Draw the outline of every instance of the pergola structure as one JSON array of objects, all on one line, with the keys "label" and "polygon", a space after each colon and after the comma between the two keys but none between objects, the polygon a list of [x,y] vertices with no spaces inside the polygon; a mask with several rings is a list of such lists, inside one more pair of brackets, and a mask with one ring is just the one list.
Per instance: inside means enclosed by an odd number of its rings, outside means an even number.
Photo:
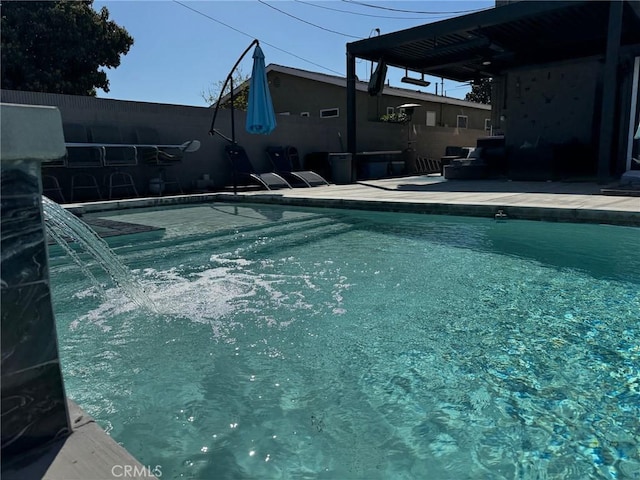
[{"label": "pergola structure", "polygon": [[363,59],[430,75],[458,81],[476,81],[481,78],[497,78],[510,70],[555,62],[572,61],[588,58],[596,58],[603,63],[603,69],[599,119],[598,175],[601,179],[612,173],[618,173],[624,167],[625,157],[630,157],[631,138],[629,134],[637,118],[639,57],[640,53],[640,0],[605,1],[522,1],[347,44],[347,151],[356,154],[356,103],[355,99],[356,59]]}]

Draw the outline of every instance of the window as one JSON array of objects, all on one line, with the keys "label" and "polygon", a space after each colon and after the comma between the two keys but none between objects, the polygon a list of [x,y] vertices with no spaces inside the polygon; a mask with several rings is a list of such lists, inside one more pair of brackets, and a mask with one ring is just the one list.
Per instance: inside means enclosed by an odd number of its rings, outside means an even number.
[{"label": "window", "polygon": [[386,114],[389,115],[393,115],[395,112],[395,108],[393,107],[386,107]]},{"label": "window", "polygon": [[310,113],[308,112],[301,112],[300,115],[302,117],[310,117]]},{"label": "window", "polygon": [[329,109],[324,109],[320,110],[320,118],[330,118],[339,117],[339,108],[331,108]]},{"label": "window", "polygon": [[458,115],[457,118],[457,128],[464,128],[464,129],[468,128],[468,116],[464,115]]},{"label": "window", "polygon": [[484,123],[484,130],[490,132],[492,128],[491,125],[491,119],[489,118],[485,118]]},{"label": "window", "polygon": [[436,112],[434,111],[427,111],[426,114],[426,126],[436,126]]}]

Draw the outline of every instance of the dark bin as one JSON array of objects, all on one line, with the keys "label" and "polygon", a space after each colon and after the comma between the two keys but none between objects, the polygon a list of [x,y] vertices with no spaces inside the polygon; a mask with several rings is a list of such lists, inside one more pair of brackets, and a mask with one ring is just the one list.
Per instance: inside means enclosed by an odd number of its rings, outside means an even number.
[{"label": "dark bin", "polygon": [[338,184],[347,184],[352,183],[352,153],[329,153],[329,162],[331,166],[332,178],[333,183]]}]

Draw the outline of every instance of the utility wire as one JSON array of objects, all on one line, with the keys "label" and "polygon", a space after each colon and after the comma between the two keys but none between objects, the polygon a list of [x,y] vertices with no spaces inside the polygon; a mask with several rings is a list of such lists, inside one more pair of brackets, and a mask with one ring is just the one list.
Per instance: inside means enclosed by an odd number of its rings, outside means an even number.
[{"label": "utility wire", "polygon": [[[325,6],[320,4],[312,3],[300,0],[294,0],[295,2],[314,7],[321,8],[327,10],[350,14],[360,16],[388,19],[403,20],[416,20],[427,19],[426,17],[408,17],[390,16],[370,14],[355,12],[347,10],[339,9]],[[443,18],[450,18],[446,15],[437,17],[433,17],[427,18],[433,20]]]},{"label": "utility wire", "polygon": [[240,30],[214,18],[206,14],[187,5],[177,0],[173,0],[173,2],[178,4],[194,12],[228,28],[236,32],[246,36],[253,39],[254,37]]},{"label": "utility wire", "polygon": [[[208,19],[224,26],[234,31],[252,39],[256,38],[255,37],[234,27],[216,19],[177,0],[172,0],[173,2],[202,16]],[[344,72],[340,72],[316,63],[269,43],[265,41],[260,40],[261,43],[279,51],[315,66],[334,73],[341,76],[344,76]]]},{"label": "utility wire", "polygon": [[273,6],[269,4],[262,0],[258,0],[258,2],[281,13],[304,23],[328,32],[344,36],[350,38],[358,39],[359,41],[362,37],[355,36],[336,31],[323,27],[307,21],[288,13]]},{"label": "utility wire", "polygon": [[486,10],[487,8],[467,10],[455,11],[441,11],[437,12],[429,11],[419,11],[398,9],[376,5],[374,5],[354,0],[342,0],[344,3],[349,3],[385,10],[406,13],[437,15],[457,14],[479,12],[477,11]]}]

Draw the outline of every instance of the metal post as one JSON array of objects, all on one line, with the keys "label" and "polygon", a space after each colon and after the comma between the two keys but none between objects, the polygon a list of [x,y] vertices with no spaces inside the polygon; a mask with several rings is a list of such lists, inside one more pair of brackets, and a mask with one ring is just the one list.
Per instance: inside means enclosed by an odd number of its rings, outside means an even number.
[{"label": "metal post", "polygon": [[597,175],[599,183],[605,183],[611,173],[611,158],[613,154],[616,107],[618,69],[622,22],[623,2],[614,1],[609,4],[609,12],[607,41],[604,70],[603,93],[600,122]]},{"label": "metal post", "polygon": [[347,108],[347,150],[352,156],[352,164],[351,181],[358,178],[353,172],[357,172],[356,141],[356,127],[357,123],[356,116],[356,58],[347,51],[347,90],[346,94]]},{"label": "metal post", "polygon": [[631,110],[629,120],[629,125],[627,149],[625,168],[626,172],[631,169],[631,165],[633,153],[633,147],[634,135],[637,127],[636,123],[638,98],[638,91],[640,88],[640,57],[635,57],[634,61],[632,85],[631,106]]},{"label": "metal post", "polygon": [[231,122],[232,144],[236,146],[235,131],[234,107],[234,92],[233,79],[231,79],[230,82],[230,100]]},{"label": "metal post", "polygon": [[[230,81],[230,98],[231,106],[230,104],[231,122],[231,133],[232,145],[234,148],[237,144],[235,137],[235,131],[234,108],[234,91],[233,80],[231,76]],[[234,195],[238,194],[237,193],[237,185],[236,166],[235,157],[232,162],[233,190]]]}]

